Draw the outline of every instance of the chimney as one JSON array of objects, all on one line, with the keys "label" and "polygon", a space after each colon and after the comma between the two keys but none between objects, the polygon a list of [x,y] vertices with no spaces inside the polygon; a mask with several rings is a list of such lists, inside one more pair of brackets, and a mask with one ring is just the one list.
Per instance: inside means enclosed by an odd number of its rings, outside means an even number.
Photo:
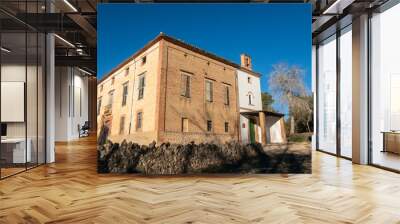
[{"label": "chimney", "polygon": [[241,60],[241,66],[249,70],[253,70],[252,69],[251,57],[245,54],[241,54],[240,56]]}]

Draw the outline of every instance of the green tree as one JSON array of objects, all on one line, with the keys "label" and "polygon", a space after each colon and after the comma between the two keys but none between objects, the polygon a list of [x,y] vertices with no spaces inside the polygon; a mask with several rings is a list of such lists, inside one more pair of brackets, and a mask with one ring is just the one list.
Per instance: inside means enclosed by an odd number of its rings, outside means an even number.
[{"label": "green tree", "polygon": [[267,92],[263,92],[261,93],[262,101],[262,108],[263,110],[274,111],[273,107],[272,106],[273,102],[274,104],[274,100],[272,96],[273,95],[271,95]]}]

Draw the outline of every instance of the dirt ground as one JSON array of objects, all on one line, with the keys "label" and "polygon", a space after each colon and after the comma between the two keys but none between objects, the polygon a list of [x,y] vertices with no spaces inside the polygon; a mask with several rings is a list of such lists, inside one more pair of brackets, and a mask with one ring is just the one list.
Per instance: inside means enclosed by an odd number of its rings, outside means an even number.
[{"label": "dirt ground", "polygon": [[311,154],[311,143],[308,142],[300,143],[295,142],[297,143],[278,144],[271,144],[264,146],[264,150],[266,153],[273,152],[280,152],[283,150],[289,153],[296,153],[303,154],[308,155],[306,154]]}]

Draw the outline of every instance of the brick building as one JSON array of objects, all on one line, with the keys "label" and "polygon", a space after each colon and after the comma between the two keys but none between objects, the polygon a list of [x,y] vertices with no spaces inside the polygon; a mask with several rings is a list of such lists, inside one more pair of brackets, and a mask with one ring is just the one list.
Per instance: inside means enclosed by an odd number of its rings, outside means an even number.
[{"label": "brick building", "polygon": [[186,143],[192,141],[197,143],[208,141],[223,142],[231,140],[240,140],[239,121],[239,108],[237,74],[238,69],[244,70],[249,73],[259,74],[232,62],[171,37],[161,33],[155,38],[100,80],[98,84],[98,126],[104,123],[110,127],[110,139],[117,142],[127,139],[140,143],[146,144],[154,140],[158,142],[168,142]]}]

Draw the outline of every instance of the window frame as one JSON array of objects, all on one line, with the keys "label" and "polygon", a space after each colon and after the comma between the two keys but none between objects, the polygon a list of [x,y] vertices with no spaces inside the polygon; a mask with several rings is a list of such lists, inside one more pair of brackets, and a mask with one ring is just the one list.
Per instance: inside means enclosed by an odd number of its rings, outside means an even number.
[{"label": "window frame", "polygon": [[[122,84],[122,88],[123,86],[122,91],[122,106],[126,106],[128,98],[129,90],[129,83],[128,81]],[[126,89],[126,94],[125,92]]]},{"label": "window frame", "polygon": [[254,105],[252,101],[253,94],[250,92],[248,94],[248,105],[254,106],[252,105]]},{"label": "window frame", "polygon": [[138,111],[136,114],[136,126],[135,124],[136,131],[141,130],[142,130],[143,126],[143,113],[142,111]]},{"label": "window frame", "polygon": [[213,127],[212,120],[207,120],[206,124],[207,128],[206,126],[207,130],[207,132],[212,132],[213,131]]},{"label": "window frame", "polygon": [[[186,133],[190,132],[189,131],[189,119],[186,117],[182,117],[181,120],[181,132]],[[185,126],[185,120],[186,122],[186,129]]]},{"label": "window frame", "polygon": [[[146,85],[145,83],[146,79],[146,75],[147,74],[143,73],[138,76],[138,98],[136,99],[140,100],[144,98],[144,90]],[[143,86],[141,80],[143,79]]]},{"label": "window frame", "polygon": [[[205,96],[206,102],[211,103],[213,102],[213,89],[214,81],[209,79],[205,79]],[[210,84],[210,92],[209,96],[211,97],[208,97],[208,93],[207,84]]]},{"label": "window frame", "polygon": [[226,84],[224,86],[224,105],[229,106],[230,104],[230,86]]},{"label": "window frame", "polygon": [[119,128],[119,133],[120,135],[125,133],[125,127],[126,117],[127,116],[123,115],[120,117]]},{"label": "window frame", "polygon": [[102,98],[103,97],[99,97],[97,100],[97,116],[100,115],[101,110]]},{"label": "window frame", "polygon": [[[181,74],[181,91],[180,95],[186,98],[191,98],[191,80],[192,78],[190,74],[183,72]],[[183,79],[186,78],[186,80]]]}]

